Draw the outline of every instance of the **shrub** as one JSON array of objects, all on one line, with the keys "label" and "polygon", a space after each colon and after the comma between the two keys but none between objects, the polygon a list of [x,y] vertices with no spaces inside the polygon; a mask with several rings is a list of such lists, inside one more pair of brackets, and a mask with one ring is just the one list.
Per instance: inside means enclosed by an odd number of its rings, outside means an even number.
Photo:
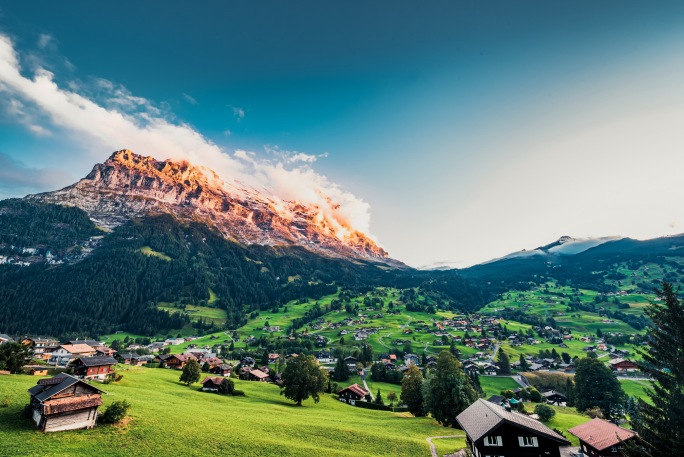
[{"label": "shrub", "polygon": [[221,383],[218,388],[218,393],[224,395],[229,394],[233,394],[235,390],[235,385],[234,381],[231,380],[226,378]]},{"label": "shrub", "polygon": [[11,399],[8,397],[4,397],[0,403],[0,407],[4,408],[9,407],[11,403]]},{"label": "shrub", "polygon": [[536,403],[541,402],[542,398],[542,397],[539,391],[533,388],[534,389],[530,389],[529,394],[530,392],[530,399],[531,401]]},{"label": "shrub", "polygon": [[584,411],[584,414],[592,418],[604,418],[603,413],[600,407],[593,407],[595,408],[588,409]]},{"label": "shrub", "polygon": [[235,389],[232,393],[231,395],[234,396],[246,396],[245,392],[241,390]]},{"label": "shrub", "polygon": [[556,412],[553,408],[546,404],[540,404],[535,407],[534,413],[538,415],[540,420],[544,422],[548,422],[548,421],[555,416]]},{"label": "shrub", "polygon": [[121,401],[117,401],[111,404],[106,410],[99,418],[100,422],[105,423],[111,424],[116,423],[124,419],[131,405],[125,400]]}]

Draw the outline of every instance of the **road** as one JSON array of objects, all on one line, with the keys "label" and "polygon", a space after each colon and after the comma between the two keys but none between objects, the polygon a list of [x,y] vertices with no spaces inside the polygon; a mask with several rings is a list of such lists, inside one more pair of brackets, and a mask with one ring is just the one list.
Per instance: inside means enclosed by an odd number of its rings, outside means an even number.
[{"label": "road", "polygon": [[364,369],[361,375],[361,378],[363,382],[364,387],[369,393],[372,401],[376,400],[373,394],[370,390],[366,382],[367,369]]},{"label": "road", "polygon": [[494,363],[494,358],[498,352],[500,345],[500,343],[497,343],[489,359],[489,363],[492,364]]},{"label": "road", "polygon": [[458,438],[463,438],[466,436],[462,434],[460,435],[438,436],[434,436],[426,438],[426,440],[428,443],[430,447],[431,455],[433,457],[439,457],[436,450],[435,446],[432,442],[432,439],[437,439]]}]

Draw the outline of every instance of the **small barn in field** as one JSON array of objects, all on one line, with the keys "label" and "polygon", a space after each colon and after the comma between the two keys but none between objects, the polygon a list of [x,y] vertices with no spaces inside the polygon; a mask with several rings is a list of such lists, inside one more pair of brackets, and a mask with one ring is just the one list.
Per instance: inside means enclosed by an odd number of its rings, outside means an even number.
[{"label": "small barn in field", "polygon": [[54,377],[39,380],[37,385],[28,390],[30,397],[30,405],[32,418],[41,431],[50,432],[91,428],[95,426],[99,407],[102,403],[101,395],[103,391],[73,376],[63,373]]}]

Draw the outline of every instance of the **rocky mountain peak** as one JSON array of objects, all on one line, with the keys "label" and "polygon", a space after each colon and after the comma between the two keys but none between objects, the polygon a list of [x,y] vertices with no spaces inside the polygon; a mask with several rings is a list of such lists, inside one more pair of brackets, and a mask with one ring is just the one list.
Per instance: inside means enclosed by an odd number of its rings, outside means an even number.
[{"label": "rocky mountain peak", "polygon": [[388,254],[366,235],[328,219],[318,206],[286,201],[251,189],[228,186],[210,169],[192,165],[186,161],[160,160],[136,154],[128,149],[114,152],[103,164],[97,164],[86,177],[73,185],[57,191],[29,196],[27,198],[82,208],[100,226],[111,229],[132,218],[167,213],[184,220],[201,221],[217,229],[224,237],[245,244],[282,245],[296,245],[327,255],[384,260],[388,258]]}]

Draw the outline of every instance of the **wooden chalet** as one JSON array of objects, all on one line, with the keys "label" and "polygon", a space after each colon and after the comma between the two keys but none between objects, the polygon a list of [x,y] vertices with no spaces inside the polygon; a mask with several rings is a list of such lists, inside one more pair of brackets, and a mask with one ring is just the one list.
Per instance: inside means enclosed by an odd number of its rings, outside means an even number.
[{"label": "wooden chalet", "polygon": [[101,395],[103,391],[73,376],[63,373],[54,377],[39,380],[37,385],[28,390],[31,396],[30,405],[33,420],[41,431],[50,432],[88,428],[96,426],[97,410],[102,403]]},{"label": "wooden chalet", "polygon": [[567,401],[567,397],[563,394],[552,390],[545,392],[541,393],[542,396],[548,404],[555,404],[559,406],[563,406]]},{"label": "wooden chalet", "polygon": [[218,392],[219,387],[225,378],[223,377],[206,377],[202,382],[202,391],[209,392]]},{"label": "wooden chalet", "polygon": [[49,360],[52,353],[58,347],[59,343],[57,340],[53,340],[45,338],[40,338],[26,337],[22,339],[21,343],[26,346],[30,348],[33,352],[33,357],[37,359]]},{"label": "wooden chalet", "polygon": [[579,439],[581,451],[586,455],[592,457],[600,456],[613,457],[622,455],[623,447],[623,443],[636,436],[636,432],[617,426],[606,420],[596,418],[591,420],[570,429],[568,431]]},{"label": "wooden chalet", "polygon": [[617,358],[610,361],[610,367],[613,371],[620,372],[634,372],[638,370],[638,365],[633,361],[620,358]]},{"label": "wooden chalet", "polygon": [[522,457],[541,456],[560,457],[560,446],[569,446],[570,442],[538,421],[527,416],[507,409],[489,402],[483,399],[478,399],[465,410],[457,416],[457,420],[461,427],[466,433],[466,444],[476,456],[494,455],[504,457]]},{"label": "wooden chalet", "polygon": [[90,357],[96,355],[96,350],[91,346],[84,344],[64,344],[59,346],[52,354],[48,362],[49,364],[61,366],[66,366],[72,359],[80,357]]},{"label": "wooden chalet", "polygon": [[190,355],[178,354],[170,354],[165,358],[161,360],[165,365],[166,368],[176,369],[181,370],[189,360],[197,360],[194,356]]},{"label": "wooden chalet", "polygon": [[35,376],[47,376],[48,374],[48,367],[44,367],[40,366],[42,367],[31,367],[29,371],[29,374]]},{"label": "wooden chalet", "polygon": [[140,355],[136,353],[123,353],[121,354],[117,354],[117,359],[122,363],[128,365],[137,366],[141,366],[146,363],[146,360]]},{"label": "wooden chalet", "polygon": [[369,392],[359,385],[355,383],[337,392],[340,401],[342,401],[355,406],[356,401],[363,401]]},{"label": "wooden chalet", "polygon": [[87,379],[93,379],[104,380],[108,374],[112,372],[114,367],[117,363],[115,358],[107,356],[96,356],[92,357],[79,357],[69,364],[74,368],[74,375]]},{"label": "wooden chalet", "polygon": [[210,373],[219,375],[224,377],[229,376],[232,374],[233,367],[231,365],[225,364],[221,364],[219,365],[214,367],[210,369]]},{"label": "wooden chalet", "polygon": [[269,379],[269,375],[263,371],[259,369],[251,369],[248,373],[246,378],[250,381],[267,382]]}]

